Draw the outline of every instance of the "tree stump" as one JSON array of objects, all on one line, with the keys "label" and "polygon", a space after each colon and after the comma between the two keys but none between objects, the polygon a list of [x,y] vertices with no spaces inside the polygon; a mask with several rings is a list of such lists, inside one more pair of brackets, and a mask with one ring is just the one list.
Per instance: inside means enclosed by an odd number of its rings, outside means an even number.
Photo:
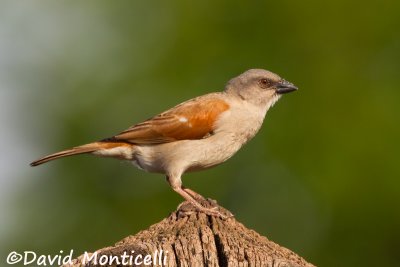
[{"label": "tree stump", "polygon": [[[314,266],[293,252],[276,244],[252,230],[248,229],[234,218],[223,219],[198,212],[189,202],[183,202],[170,216],[142,231],[133,236],[129,236],[118,242],[113,246],[100,249],[93,253],[86,253],[75,259],[68,266],[149,266],[260,266],[287,267]],[[202,201],[203,206],[214,207],[223,213],[229,216],[230,212],[217,205],[215,201],[208,199]]]}]

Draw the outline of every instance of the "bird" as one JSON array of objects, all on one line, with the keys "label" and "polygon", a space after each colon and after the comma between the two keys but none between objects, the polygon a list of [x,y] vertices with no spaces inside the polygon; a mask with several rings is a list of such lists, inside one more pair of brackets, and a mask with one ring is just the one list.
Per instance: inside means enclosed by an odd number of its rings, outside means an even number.
[{"label": "bird", "polygon": [[228,81],[223,91],[210,93],[183,102],[170,109],[140,123],[134,125],[114,136],[61,151],[44,157],[30,163],[31,166],[37,166],[50,161],[64,157],[81,154],[92,154],[98,156],[115,158],[132,162],[138,168],[148,172],[164,174],[171,188],[189,202],[199,211],[214,216],[225,217],[221,213],[213,208],[204,207],[200,202],[201,195],[182,185],[182,175],[188,172],[199,171],[216,166],[228,160],[260,130],[267,112],[280,98],[284,94],[298,90],[296,86],[272,72],[262,69],[250,69]]}]

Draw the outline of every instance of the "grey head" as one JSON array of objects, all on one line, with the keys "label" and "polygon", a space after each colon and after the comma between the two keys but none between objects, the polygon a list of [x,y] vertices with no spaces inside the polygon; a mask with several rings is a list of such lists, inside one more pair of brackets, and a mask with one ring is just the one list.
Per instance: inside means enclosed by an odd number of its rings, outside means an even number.
[{"label": "grey head", "polygon": [[298,88],[291,83],[283,79],[278,75],[269,71],[261,69],[250,69],[229,81],[226,86],[225,92],[236,95],[242,99],[257,105],[268,106],[268,107],[274,104],[279,99],[281,95],[297,90]]}]

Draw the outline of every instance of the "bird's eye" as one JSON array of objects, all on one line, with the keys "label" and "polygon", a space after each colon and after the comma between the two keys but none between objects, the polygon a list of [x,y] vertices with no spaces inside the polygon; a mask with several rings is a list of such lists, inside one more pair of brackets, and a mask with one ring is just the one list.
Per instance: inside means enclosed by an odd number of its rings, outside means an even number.
[{"label": "bird's eye", "polygon": [[272,85],[272,81],[268,79],[264,78],[262,79],[260,79],[259,82],[259,86],[262,88],[268,88]]}]

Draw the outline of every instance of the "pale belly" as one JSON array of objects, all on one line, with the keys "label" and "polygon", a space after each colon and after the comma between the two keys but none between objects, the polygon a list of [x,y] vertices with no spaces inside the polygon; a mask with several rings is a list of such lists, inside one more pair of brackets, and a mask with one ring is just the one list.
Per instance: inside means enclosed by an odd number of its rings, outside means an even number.
[{"label": "pale belly", "polygon": [[143,146],[137,147],[134,157],[132,161],[134,165],[149,172],[161,173],[197,171],[213,167],[224,162],[236,153],[244,143],[243,141],[232,135],[225,134],[224,136],[218,135],[212,136],[206,139],[196,140],[184,140],[171,143],[149,146]]}]

